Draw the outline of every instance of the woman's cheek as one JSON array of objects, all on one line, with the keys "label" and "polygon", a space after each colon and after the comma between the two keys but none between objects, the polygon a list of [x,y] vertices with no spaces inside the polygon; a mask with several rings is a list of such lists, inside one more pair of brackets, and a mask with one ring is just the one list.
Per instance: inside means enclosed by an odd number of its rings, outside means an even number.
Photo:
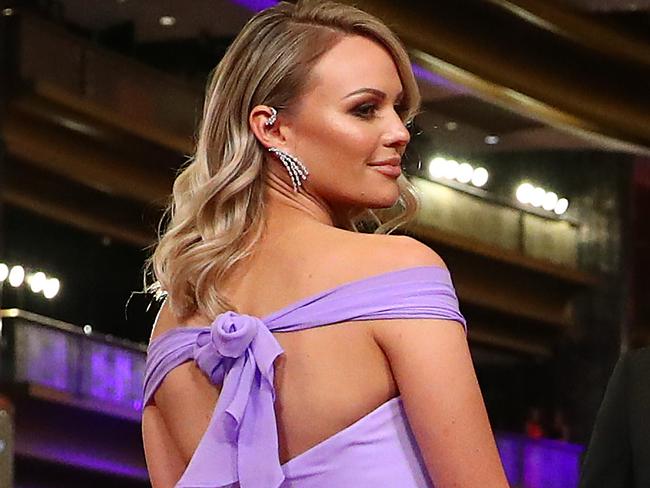
[{"label": "woman's cheek", "polygon": [[374,134],[370,134],[366,131],[354,130],[351,130],[341,133],[337,139],[339,144],[345,144],[348,150],[356,154],[368,154],[368,156],[372,156],[375,151],[377,139]]}]

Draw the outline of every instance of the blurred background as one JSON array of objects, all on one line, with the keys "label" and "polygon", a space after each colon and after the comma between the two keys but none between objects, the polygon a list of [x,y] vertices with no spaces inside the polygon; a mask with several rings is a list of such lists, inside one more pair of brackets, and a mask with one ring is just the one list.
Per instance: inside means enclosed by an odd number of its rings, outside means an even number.
[{"label": "blurred background", "polygon": [[[576,487],[580,462],[607,380],[620,353],[650,343],[650,0],[438,0],[431,2],[369,0],[352,3],[382,18],[406,43],[423,96],[422,113],[417,117],[404,169],[421,191],[423,207],[415,222],[402,230],[434,248],[451,268],[469,329],[470,347],[504,464],[512,487]],[[142,271],[177,170],[190,156],[207,76],[246,21],[256,12],[276,2],[269,0],[26,0],[0,3],[0,487],[149,487],[140,437],[141,390],[145,348],[157,307],[142,291]]]}]

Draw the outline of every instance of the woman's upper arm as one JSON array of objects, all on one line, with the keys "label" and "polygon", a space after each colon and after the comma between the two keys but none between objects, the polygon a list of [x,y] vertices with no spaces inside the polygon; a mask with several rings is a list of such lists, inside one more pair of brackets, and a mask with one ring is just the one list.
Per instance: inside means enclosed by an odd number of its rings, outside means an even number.
[{"label": "woman's upper arm", "polygon": [[387,356],[411,426],[433,483],[438,488],[467,488],[471,487],[492,488],[508,486],[498,453],[474,370],[463,327],[455,321],[427,319],[410,319],[406,320],[387,320],[373,324],[373,330],[376,341]]},{"label": "woman's upper arm", "polygon": [[144,408],[142,419],[142,432],[145,456],[149,477],[153,488],[172,488],[177,483],[186,467],[186,464],[174,441],[171,437],[160,412],[156,405],[149,405]]},{"label": "woman's upper arm", "polygon": [[[145,408],[143,414],[143,438],[145,445],[145,454],[150,475],[154,488],[172,486],[177,482],[189,462],[207,427],[214,411],[219,391],[199,369],[194,362],[190,361],[177,366],[168,373],[154,394],[153,399]],[[185,320],[182,325],[165,303],[161,308],[156,319],[152,335],[152,339],[176,327],[186,325],[203,325],[200,319]]]},{"label": "woman's upper arm", "polygon": [[[373,322],[373,335],[387,357],[411,426],[431,478],[437,488],[492,488],[508,486],[498,453],[472,363],[464,328],[456,321],[432,319],[394,319]],[[396,267],[432,265],[446,267],[441,258],[427,246],[409,236],[392,241],[391,256]]]}]

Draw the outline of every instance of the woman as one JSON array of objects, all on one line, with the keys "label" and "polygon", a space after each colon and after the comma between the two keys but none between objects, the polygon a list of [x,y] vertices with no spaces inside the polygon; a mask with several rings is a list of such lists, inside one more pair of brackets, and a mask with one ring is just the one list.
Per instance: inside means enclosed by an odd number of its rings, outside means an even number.
[{"label": "woman", "polygon": [[[357,9],[332,3],[283,3],[259,13],[244,27],[214,72],[207,94],[195,157],[175,181],[170,222],[152,257],[154,273],[167,297],[154,327],[147,362],[143,431],[147,463],[154,488],[240,486],[244,488],[307,487],[500,487],[507,486],[470,359],[465,332],[448,271],[435,253],[412,238],[384,234],[413,215],[417,204],[407,180],[400,174],[400,159],[410,138],[406,126],[418,109],[419,95],[407,55],[398,40],[380,21]],[[358,224],[382,218],[381,209],[399,213],[371,234],[355,233]]]}]

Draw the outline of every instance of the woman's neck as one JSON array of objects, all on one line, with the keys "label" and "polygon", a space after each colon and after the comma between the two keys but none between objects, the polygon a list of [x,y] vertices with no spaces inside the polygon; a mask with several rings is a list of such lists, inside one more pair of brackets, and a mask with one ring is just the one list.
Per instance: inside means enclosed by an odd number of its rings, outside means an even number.
[{"label": "woman's neck", "polygon": [[332,208],[324,201],[302,190],[296,192],[284,181],[270,171],[265,181],[265,220],[269,229],[279,228],[286,230],[302,224],[318,224],[333,227],[336,222],[336,215]]}]

